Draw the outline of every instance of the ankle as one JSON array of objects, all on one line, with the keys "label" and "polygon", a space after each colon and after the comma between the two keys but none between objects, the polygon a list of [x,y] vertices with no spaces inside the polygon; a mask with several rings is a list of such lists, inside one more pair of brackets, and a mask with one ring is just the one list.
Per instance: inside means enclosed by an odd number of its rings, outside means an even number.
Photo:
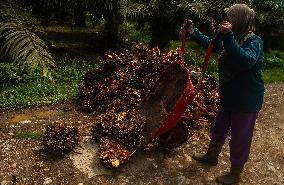
[{"label": "ankle", "polygon": [[230,173],[231,173],[235,175],[240,175],[242,173],[244,166],[243,164],[231,164]]}]

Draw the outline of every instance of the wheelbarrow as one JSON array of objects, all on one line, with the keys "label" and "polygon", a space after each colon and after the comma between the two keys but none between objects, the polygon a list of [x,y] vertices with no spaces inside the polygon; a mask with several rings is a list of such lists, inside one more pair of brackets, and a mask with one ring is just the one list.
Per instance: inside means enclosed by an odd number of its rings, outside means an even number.
[{"label": "wheelbarrow", "polygon": [[146,143],[150,142],[154,139],[157,139],[160,146],[164,148],[174,148],[179,146],[186,142],[188,138],[188,129],[186,125],[183,121],[183,115],[190,104],[197,106],[200,111],[210,114],[196,99],[196,96],[200,90],[202,79],[203,81],[208,65],[209,59],[213,49],[214,41],[211,42],[208,47],[205,55],[203,64],[197,84],[194,86],[191,80],[191,73],[187,65],[184,60],[186,36],[186,30],[184,29],[181,34],[182,38],[182,45],[179,60],[173,63],[167,67],[158,80],[149,96],[142,102],[140,109],[143,115],[146,119],[146,127],[144,133]]}]

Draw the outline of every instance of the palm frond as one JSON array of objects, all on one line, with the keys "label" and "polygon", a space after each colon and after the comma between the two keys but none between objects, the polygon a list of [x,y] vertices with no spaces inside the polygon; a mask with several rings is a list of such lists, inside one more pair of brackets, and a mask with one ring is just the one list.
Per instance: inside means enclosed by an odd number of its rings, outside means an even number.
[{"label": "palm frond", "polygon": [[110,11],[114,8],[114,4],[117,3],[118,3],[119,0],[87,0],[87,4],[89,8],[94,7],[96,8],[94,9],[100,9],[100,11],[106,11],[104,10]]},{"label": "palm frond", "polygon": [[1,41],[0,54],[3,54],[7,56],[14,62],[24,65],[28,65],[32,71],[39,67],[41,69],[43,76],[51,78],[51,67],[53,67],[55,63],[53,58],[50,54],[47,49],[48,49],[43,39],[38,35],[42,35],[44,33],[40,26],[37,25],[35,20],[24,9],[6,2],[1,4],[0,13],[0,39]]},{"label": "palm frond", "polygon": [[141,4],[143,3],[136,2],[132,0],[121,0],[120,3],[120,12],[123,17],[130,17],[132,18],[143,17],[150,14],[149,13],[148,8],[146,4]]},{"label": "palm frond", "polygon": [[178,8],[184,11],[188,11],[192,13],[193,14],[198,15],[198,17],[203,18],[204,18],[204,13],[206,12],[206,8],[202,3],[198,3],[186,0],[183,0],[178,4]]}]

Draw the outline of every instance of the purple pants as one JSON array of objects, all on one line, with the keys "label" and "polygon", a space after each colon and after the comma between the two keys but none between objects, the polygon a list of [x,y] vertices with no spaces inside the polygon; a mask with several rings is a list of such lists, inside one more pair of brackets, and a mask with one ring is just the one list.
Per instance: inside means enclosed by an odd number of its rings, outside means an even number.
[{"label": "purple pants", "polygon": [[225,111],[221,109],[218,113],[215,119],[211,133],[211,143],[224,143],[226,138],[228,134],[229,129],[231,128],[231,139],[229,143],[230,149],[230,160],[232,164],[239,165],[243,165],[248,160],[249,156],[253,133],[254,128],[257,116],[258,116],[258,112],[249,113],[243,112],[237,112]]}]

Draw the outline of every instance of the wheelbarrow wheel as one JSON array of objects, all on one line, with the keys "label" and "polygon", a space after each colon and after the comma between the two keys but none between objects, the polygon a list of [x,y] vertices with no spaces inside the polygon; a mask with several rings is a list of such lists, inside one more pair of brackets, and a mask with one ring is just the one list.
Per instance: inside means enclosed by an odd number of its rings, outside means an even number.
[{"label": "wheelbarrow wheel", "polygon": [[166,133],[157,138],[158,142],[158,147],[161,148],[169,149],[178,147],[185,143],[187,141],[188,137],[188,129],[185,124],[184,122],[179,122],[175,125],[177,126]]}]

